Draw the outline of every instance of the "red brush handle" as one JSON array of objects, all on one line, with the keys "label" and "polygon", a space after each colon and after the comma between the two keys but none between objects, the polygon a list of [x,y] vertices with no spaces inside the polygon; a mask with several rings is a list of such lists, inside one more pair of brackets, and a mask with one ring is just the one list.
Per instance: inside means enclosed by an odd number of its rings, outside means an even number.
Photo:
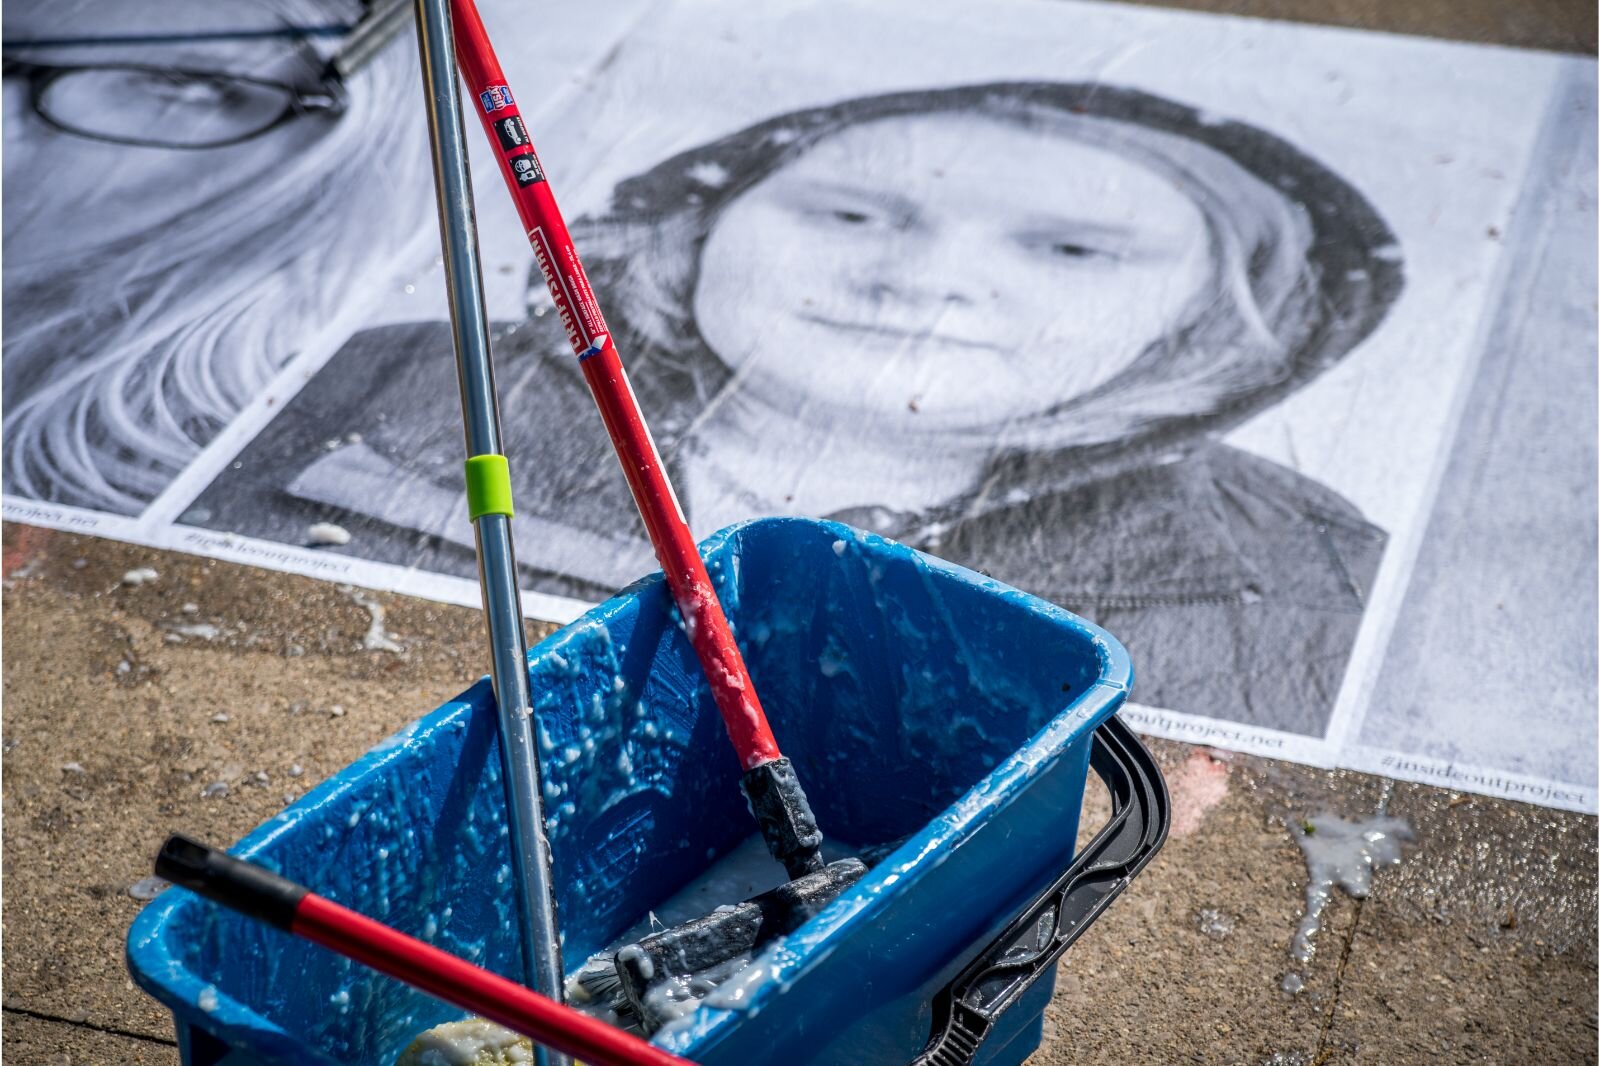
[{"label": "red brush handle", "polygon": [[323,946],[464,1009],[487,1018],[547,1046],[577,1057],[590,1066],[694,1066],[680,1057],[333,902],[257,864],[227,854],[191,838],[176,834],[167,839],[155,861],[156,874],[236,911]]},{"label": "red brush handle", "polygon": [[312,893],[305,894],[295,911],[289,931],[567,1054],[593,1066],[685,1066],[689,1061],[663,1050],[635,1036],[555,1002],[524,987]]},{"label": "red brush handle", "polygon": [[701,663],[730,738],[746,771],[782,756],[644,420],[615,347],[473,0],[453,0],[451,5],[457,61],[470,92],[469,99],[482,120],[555,305],[601,413],[695,651]]}]

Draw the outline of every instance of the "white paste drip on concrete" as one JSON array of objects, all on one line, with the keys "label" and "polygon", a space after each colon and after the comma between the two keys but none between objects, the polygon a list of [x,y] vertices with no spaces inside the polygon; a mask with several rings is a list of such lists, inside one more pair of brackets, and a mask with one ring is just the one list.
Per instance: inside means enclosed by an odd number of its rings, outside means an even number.
[{"label": "white paste drip on concrete", "polygon": [[1305,914],[1291,943],[1290,954],[1298,962],[1309,963],[1315,952],[1314,938],[1320,927],[1321,916],[1337,887],[1353,898],[1364,899],[1370,893],[1373,875],[1377,867],[1397,865],[1402,859],[1402,842],[1415,839],[1410,826],[1404,819],[1380,815],[1352,823],[1331,815],[1320,815],[1290,829],[1306,860],[1308,871]]},{"label": "white paste drip on concrete", "polygon": [[362,641],[362,649],[369,651],[382,651],[401,654],[405,649],[386,629],[386,610],[376,599],[353,587],[345,586],[341,589],[355,603],[367,611],[370,619],[369,627]]}]

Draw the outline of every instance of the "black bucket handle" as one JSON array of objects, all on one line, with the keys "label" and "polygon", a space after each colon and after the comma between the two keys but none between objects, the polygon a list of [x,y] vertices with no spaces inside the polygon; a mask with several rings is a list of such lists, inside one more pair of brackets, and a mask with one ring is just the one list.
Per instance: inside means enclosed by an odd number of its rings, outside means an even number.
[{"label": "black bucket handle", "polygon": [[1002,1013],[1018,1001],[1038,978],[1051,971],[1059,958],[1150,860],[1166,840],[1171,808],[1165,784],[1154,758],[1128,726],[1112,716],[1094,734],[1090,762],[1111,793],[1112,817],[1062,876],[1047,889],[933,999],[933,1035],[910,1066],[969,1066]]}]

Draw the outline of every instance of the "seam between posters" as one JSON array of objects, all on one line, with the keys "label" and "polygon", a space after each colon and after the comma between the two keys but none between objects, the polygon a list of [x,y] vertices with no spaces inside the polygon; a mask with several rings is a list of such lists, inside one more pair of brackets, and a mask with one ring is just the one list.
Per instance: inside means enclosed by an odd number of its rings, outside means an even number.
[{"label": "seam between posters", "polygon": [[1506,306],[1528,290],[1531,280],[1523,267],[1528,258],[1548,241],[1554,222],[1554,197],[1548,196],[1546,178],[1565,165],[1569,153],[1562,141],[1565,107],[1586,82],[1584,71],[1589,62],[1575,57],[1562,57],[1554,71],[1538,134],[1530,142],[1517,172],[1517,195],[1504,227],[1509,239],[1496,260],[1487,293],[1493,294],[1478,316],[1467,365],[1459,379],[1439,448],[1433,456],[1420,510],[1422,519],[1392,541],[1373,588],[1372,605],[1361,627],[1326,734],[1328,745],[1339,754],[1339,766],[1349,766],[1343,752],[1365,720],[1396,623],[1405,603],[1418,556],[1431,528],[1437,499],[1470,398]]}]

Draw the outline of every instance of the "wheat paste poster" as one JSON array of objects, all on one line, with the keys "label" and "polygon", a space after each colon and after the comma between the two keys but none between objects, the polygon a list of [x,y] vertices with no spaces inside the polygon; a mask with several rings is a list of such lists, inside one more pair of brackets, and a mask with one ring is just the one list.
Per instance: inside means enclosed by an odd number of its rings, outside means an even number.
[{"label": "wheat paste poster", "polygon": [[[1566,689],[1527,735],[1565,737],[1560,747],[1505,736],[1489,749],[1440,742],[1523,713],[1525,679],[1486,679],[1470,702],[1424,676],[1385,678],[1419,654],[1453,677],[1457,609],[1421,600],[1482,578],[1440,559],[1477,530],[1467,455],[1493,450],[1498,352],[1511,344],[1551,353],[1519,385],[1574,397],[1573,425],[1540,453],[1566,483],[1593,469],[1591,322],[1566,296],[1509,288],[1512,262],[1594,266],[1582,221],[1552,225],[1549,214],[1592,208],[1594,172],[1571,148],[1592,62],[1228,18],[1017,0],[1001,6],[668,4],[611,9],[601,25],[549,29],[499,5],[486,11],[531,124],[696,535],[760,514],[832,516],[986,572],[1092,618],[1127,643],[1139,672],[1134,724],[1157,734],[1593,810],[1594,765],[1557,757],[1593,732],[1594,493],[1564,496],[1560,541],[1526,530],[1525,554],[1564,560],[1561,583],[1590,590],[1557,627]],[[6,81],[6,515],[466,603],[477,602],[460,474],[461,441],[420,116],[374,103],[417,97],[410,41],[400,41],[352,82],[344,111],[182,156],[195,181],[161,183],[162,147],[140,147],[127,232],[89,227],[69,186],[46,181],[107,147],[51,124],[26,79]],[[652,568],[650,550],[494,169],[479,156],[479,212],[529,611],[562,620]],[[347,546],[311,550],[305,531],[323,521],[351,531]],[[7,4],[8,36],[50,29],[49,8],[18,19]],[[228,221],[207,212],[217,196],[234,204]]]}]

